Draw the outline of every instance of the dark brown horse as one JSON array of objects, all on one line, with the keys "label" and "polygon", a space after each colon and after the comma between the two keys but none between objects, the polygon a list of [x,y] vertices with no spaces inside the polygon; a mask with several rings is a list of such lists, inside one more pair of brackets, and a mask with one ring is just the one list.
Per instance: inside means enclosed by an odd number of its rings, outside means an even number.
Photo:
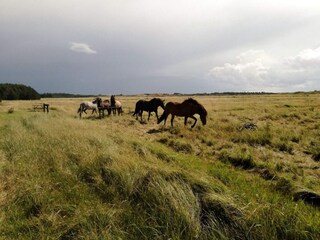
[{"label": "dark brown horse", "polygon": [[148,121],[149,121],[151,113],[151,112],[155,112],[158,121],[158,119],[159,119],[157,110],[159,106],[163,108],[161,109],[164,109],[164,100],[163,100],[159,98],[154,98],[149,101],[144,100],[140,100],[136,103],[134,115],[132,116],[136,115],[136,119],[138,119],[138,115],[140,115],[142,122],[142,117],[143,111],[147,111],[149,113],[148,117]]},{"label": "dark brown horse", "polygon": [[195,121],[191,127],[192,128],[196,125],[197,119],[192,115],[197,114],[199,114],[203,125],[207,124],[206,123],[207,112],[205,108],[199,103],[195,100],[191,98],[188,99],[181,103],[173,102],[168,102],[165,107],[164,112],[158,121],[158,124],[164,120],[164,125],[166,122],[166,120],[169,114],[173,115],[172,116],[171,121],[171,125],[173,128],[173,121],[175,116],[181,116],[185,117],[184,123],[186,126],[187,122],[187,119],[190,118],[194,119]]}]

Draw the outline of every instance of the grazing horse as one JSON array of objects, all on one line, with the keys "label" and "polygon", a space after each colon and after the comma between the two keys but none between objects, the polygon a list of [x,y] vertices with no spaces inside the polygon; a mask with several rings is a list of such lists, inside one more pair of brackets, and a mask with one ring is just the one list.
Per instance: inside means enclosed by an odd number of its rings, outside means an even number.
[{"label": "grazing horse", "polygon": [[138,119],[138,115],[142,116],[141,117],[141,121],[142,121],[142,117],[143,111],[147,111],[149,113],[148,117],[148,121],[149,121],[151,113],[151,112],[155,112],[158,121],[159,117],[158,116],[157,110],[159,106],[163,108],[161,109],[164,109],[164,100],[162,100],[159,98],[154,98],[149,101],[141,100],[140,100],[136,103],[134,115],[132,116],[136,115],[136,119]]},{"label": "grazing horse", "polygon": [[122,112],[122,105],[120,101],[116,100],[115,101],[115,97],[113,94],[110,99],[111,104],[111,108],[113,112],[113,114],[116,114],[116,111],[118,111],[118,115],[120,115]]},{"label": "grazing horse", "polygon": [[101,117],[101,110],[102,112],[102,116],[104,116],[104,110],[107,110],[109,116],[111,113],[111,104],[109,100],[103,100],[105,101],[101,101],[99,107],[98,105],[99,111],[99,117]]},{"label": "grazing horse", "polygon": [[169,114],[173,115],[172,116],[171,121],[171,125],[173,128],[173,121],[175,116],[181,116],[185,117],[184,122],[185,126],[187,124],[187,120],[189,117],[195,120],[195,121],[191,127],[192,128],[196,125],[197,119],[192,115],[197,114],[199,114],[203,125],[207,124],[206,123],[207,112],[205,108],[199,103],[195,100],[191,98],[188,99],[181,103],[173,102],[168,102],[165,107],[164,112],[158,121],[158,124],[162,121],[164,120],[164,125],[166,122],[166,120]]},{"label": "grazing horse", "polygon": [[92,110],[92,115],[94,112],[97,113],[98,106],[99,106],[101,102],[101,98],[97,97],[99,98],[97,98],[91,102],[82,102],[79,107],[78,112],[80,117],[80,119],[83,112],[87,115],[86,110]]}]

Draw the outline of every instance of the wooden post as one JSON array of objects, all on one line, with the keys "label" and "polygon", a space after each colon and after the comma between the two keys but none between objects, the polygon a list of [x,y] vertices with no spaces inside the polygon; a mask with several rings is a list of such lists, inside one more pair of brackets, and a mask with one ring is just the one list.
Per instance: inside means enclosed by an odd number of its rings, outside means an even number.
[{"label": "wooden post", "polygon": [[44,102],[43,107],[43,111],[49,113],[49,104],[45,104]]}]

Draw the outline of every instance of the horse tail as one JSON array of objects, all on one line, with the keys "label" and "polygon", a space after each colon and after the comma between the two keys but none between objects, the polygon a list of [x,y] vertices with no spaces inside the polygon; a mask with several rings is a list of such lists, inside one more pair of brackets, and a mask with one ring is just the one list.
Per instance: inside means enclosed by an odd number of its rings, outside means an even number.
[{"label": "horse tail", "polygon": [[132,116],[135,116],[138,112],[138,108],[136,103],[136,105],[135,110]]},{"label": "horse tail", "polygon": [[138,103],[136,103],[134,114],[131,116],[133,116],[137,115],[140,111],[140,108]]},{"label": "horse tail", "polygon": [[164,111],[160,118],[159,118],[157,123],[159,124],[160,123],[164,120],[166,120],[169,114],[165,111]]}]

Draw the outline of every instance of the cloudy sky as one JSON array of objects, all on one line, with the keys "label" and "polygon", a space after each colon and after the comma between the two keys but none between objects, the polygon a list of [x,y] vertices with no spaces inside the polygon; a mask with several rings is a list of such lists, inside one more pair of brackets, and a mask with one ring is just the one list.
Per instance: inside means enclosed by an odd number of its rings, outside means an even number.
[{"label": "cloudy sky", "polygon": [[21,83],[32,87],[41,93],[48,92],[60,92],[90,94],[184,93],[238,91],[263,91],[282,92],[320,90],[320,0],[271,0],[267,1],[250,0],[105,0],[0,0],[0,83]]}]

